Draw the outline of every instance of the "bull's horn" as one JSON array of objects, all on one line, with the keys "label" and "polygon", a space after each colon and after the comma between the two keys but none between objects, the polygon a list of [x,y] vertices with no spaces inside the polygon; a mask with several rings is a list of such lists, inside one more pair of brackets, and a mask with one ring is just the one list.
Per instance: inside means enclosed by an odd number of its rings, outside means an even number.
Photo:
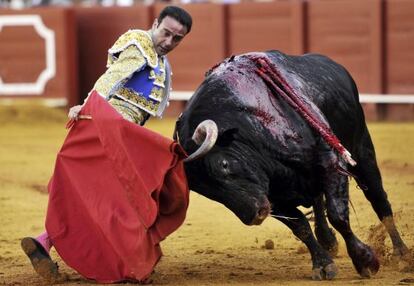
[{"label": "bull's horn", "polygon": [[204,155],[211,150],[215,143],[217,139],[218,135],[218,128],[215,122],[211,120],[205,120],[199,124],[195,130],[192,139],[197,145],[201,145],[197,150],[184,160],[184,162],[188,162],[196,159]]}]

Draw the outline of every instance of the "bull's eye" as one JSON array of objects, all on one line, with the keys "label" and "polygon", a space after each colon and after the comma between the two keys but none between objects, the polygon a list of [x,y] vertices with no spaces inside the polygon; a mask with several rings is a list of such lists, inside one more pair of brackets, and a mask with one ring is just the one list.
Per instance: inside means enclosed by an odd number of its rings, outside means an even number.
[{"label": "bull's eye", "polygon": [[228,161],[224,159],[225,160],[222,160],[221,164],[223,169],[227,170],[229,166],[229,165]]}]

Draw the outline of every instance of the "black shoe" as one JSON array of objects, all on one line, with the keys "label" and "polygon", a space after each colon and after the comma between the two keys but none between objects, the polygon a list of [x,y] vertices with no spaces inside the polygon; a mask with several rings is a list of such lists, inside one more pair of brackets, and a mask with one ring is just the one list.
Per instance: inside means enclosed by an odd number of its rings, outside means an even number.
[{"label": "black shoe", "polygon": [[29,258],[32,264],[35,271],[41,276],[50,282],[55,282],[59,280],[58,265],[54,262],[53,262],[47,251],[44,248],[38,241],[30,237],[26,237],[21,240],[21,246],[23,250]]}]

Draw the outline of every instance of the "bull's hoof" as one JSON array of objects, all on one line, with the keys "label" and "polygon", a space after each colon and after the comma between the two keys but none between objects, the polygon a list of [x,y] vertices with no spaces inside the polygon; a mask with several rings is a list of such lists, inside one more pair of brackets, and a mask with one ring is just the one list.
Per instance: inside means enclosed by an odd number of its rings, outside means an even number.
[{"label": "bull's hoof", "polygon": [[409,261],[409,262],[414,260],[414,253],[412,253],[409,249],[405,247],[400,247],[402,248],[394,248],[391,259],[394,261],[401,261],[399,260]]},{"label": "bull's hoof", "polygon": [[412,272],[414,269],[414,255],[407,249],[403,254],[403,251],[395,251],[395,249],[391,259],[394,265],[398,265],[398,270],[402,272]]},{"label": "bull's hoof", "polygon": [[374,275],[379,271],[380,265],[379,261],[376,256],[372,255],[368,261],[367,261],[363,264],[355,265],[358,272],[362,278],[370,278]]},{"label": "bull's hoof", "polygon": [[325,280],[331,280],[337,275],[338,271],[336,265],[333,263],[331,263],[323,267],[318,267],[313,269],[312,272],[312,280],[318,281]]},{"label": "bull's hoof", "polygon": [[348,252],[351,258],[355,268],[362,278],[369,278],[377,273],[380,267],[380,263],[373,250],[367,245],[362,243],[357,237],[353,236],[346,240]]},{"label": "bull's hoof", "polygon": [[379,263],[378,266],[374,266],[369,268],[362,268],[359,273],[361,277],[361,278],[368,279],[370,278],[377,273],[379,268]]}]

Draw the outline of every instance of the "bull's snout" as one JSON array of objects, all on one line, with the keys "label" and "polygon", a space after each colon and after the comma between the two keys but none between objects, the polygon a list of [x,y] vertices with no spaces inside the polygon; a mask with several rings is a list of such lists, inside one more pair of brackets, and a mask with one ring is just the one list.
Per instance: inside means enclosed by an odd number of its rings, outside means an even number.
[{"label": "bull's snout", "polygon": [[270,204],[262,207],[258,210],[256,215],[252,221],[250,225],[259,225],[270,215],[271,211]]}]

